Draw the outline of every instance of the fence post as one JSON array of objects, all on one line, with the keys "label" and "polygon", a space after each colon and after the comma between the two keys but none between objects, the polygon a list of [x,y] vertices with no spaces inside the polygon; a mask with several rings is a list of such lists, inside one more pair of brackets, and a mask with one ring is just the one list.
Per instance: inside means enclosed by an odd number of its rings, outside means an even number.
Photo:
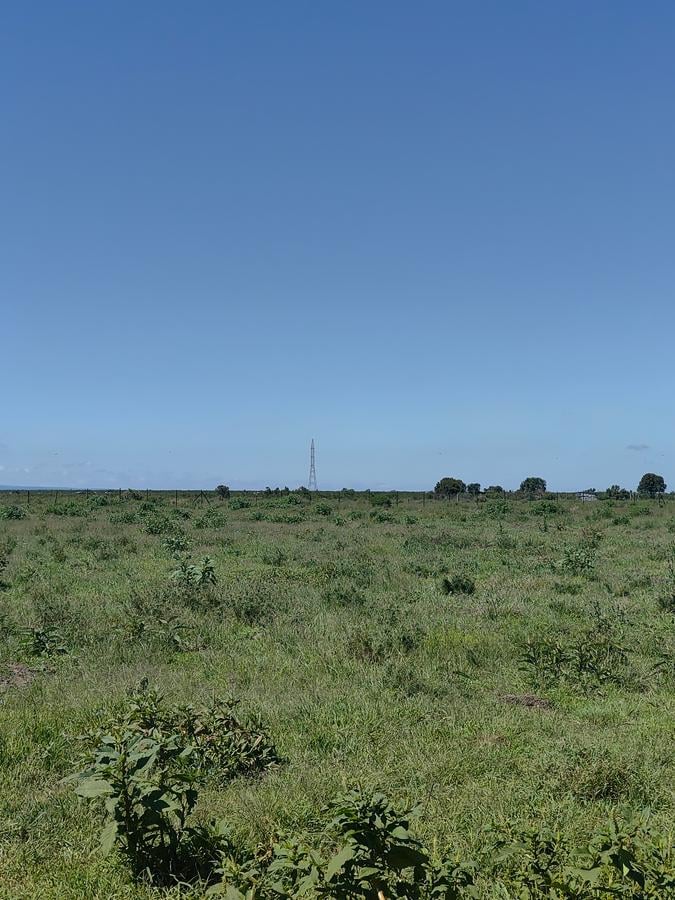
[{"label": "fence post", "polygon": [[28,490],[27,493],[27,505],[30,505],[30,490]]},{"label": "fence post", "polygon": [[176,489],[175,494],[175,505],[177,508],[178,502],[178,492]]}]

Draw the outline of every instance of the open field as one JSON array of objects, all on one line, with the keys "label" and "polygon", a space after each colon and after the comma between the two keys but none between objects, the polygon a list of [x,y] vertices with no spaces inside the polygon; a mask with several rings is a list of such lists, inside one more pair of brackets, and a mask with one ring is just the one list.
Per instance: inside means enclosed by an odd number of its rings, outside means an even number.
[{"label": "open field", "polygon": [[[454,854],[478,864],[476,897],[569,896],[549,886],[519,894],[519,875],[495,857],[496,834],[532,826],[552,830],[580,849],[616,815],[622,824],[649,807],[647,850],[672,833],[675,705],[675,501],[486,500],[451,503],[402,495],[399,504],[376,505],[369,495],[335,498],[234,496],[226,501],[169,494],[134,497],[32,494],[23,518],[0,518],[0,898],[156,897],[159,890],[135,881],[122,855],[101,853],[102,804],[81,799],[64,779],[83,767],[81,735],[122,717],[129,694],[146,679],[170,707],[208,704],[214,696],[237,698],[240,717],[258,715],[275,761],[252,777],[202,778],[194,820],[224,819],[237,845],[267,845],[280,832],[320,836],[323,807],[353,787],[384,792],[398,808],[422,804],[412,828],[435,862]],[[621,881],[622,896],[668,896],[663,886],[652,893]],[[11,515],[18,498],[0,494],[0,514]],[[168,893],[202,897],[205,888],[173,888]],[[673,878],[672,857],[665,848],[661,869]]]}]

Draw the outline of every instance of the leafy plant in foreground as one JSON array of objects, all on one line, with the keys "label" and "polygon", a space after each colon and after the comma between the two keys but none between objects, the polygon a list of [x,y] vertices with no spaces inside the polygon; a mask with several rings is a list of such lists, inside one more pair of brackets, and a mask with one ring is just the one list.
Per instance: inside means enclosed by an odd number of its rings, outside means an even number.
[{"label": "leafy plant in foreground", "polygon": [[23,507],[16,505],[6,506],[0,507],[0,519],[9,520],[20,520],[26,518],[26,512]]},{"label": "leafy plant in foreground", "polygon": [[26,652],[34,656],[54,657],[55,656],[66,654],[68,650],[58,629],[54,626],[39,626],[24,629],[24,645]]},{"label": "leafy plant in foreground", "polygon": [[197,804],[197,785],[209,777],[216,777],[221,781],[265,771],[276,766],[279,761],[273,745],[257,721],[242,723],[235,713],[234,701],[215,701],[209,708],[169,707],[156,691],[144,688],[132,695],[122,715],[109,726],[88,737],[90,748],[85,757],[85,767],[71,779],[76,781],[76,793],[87,800],[104,800],[106,823],[101,835],[102,846],[107,852],[116,846],[127,859],[134,875],[157,884],[212,878],[218,857],[228,847],[224,833],[217,825],[199,827],[188,822]]},{"label": "leafy plant in foreground", "polygon": [[528,641],[520,658],[521,668],[545,684],[564,682],[583,687],[613,683],[621,683],[626,676],[627,652],[608,631],[592,631],[569,643],[563,643],[553,638],[543,638],[536,641]]},{"label": "leafy plant in foreground", "polygon": [[191,563],[188,558],[181,559],[177,568],[171,573],[172,580],[181,588],[190,590],[199,589],[211,584],[216,584],[217,580],[211,558],[205,555],[200,564]]},{"label": "leafy plant in foreground", "polygon": [[469,897],[476,896],[472,889],[474,875],[471,865],[461,865],[451,862],[438,866],[432,862],[428,850],[410,832],[410,821],[417,813],[417,809],[398,811],[385,795],[377,793],[372,795],[356,790],[337,799],[325,811],[329,818],[318,847],[313,847],[306,837],[295,837],[276,843],[267,855],[261,852],[232,854],[224,858],[221,868],[222,882],[211,891],[232,900],[270,900],[281,897],[332,898],[336,900],[385,900],[396,898],[411,900]]}]

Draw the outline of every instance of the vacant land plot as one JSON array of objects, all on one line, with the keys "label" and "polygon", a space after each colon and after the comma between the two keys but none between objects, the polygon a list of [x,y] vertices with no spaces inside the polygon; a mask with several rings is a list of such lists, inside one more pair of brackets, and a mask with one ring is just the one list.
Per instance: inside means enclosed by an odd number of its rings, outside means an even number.
[{"label": "vacant land plot", "polygon": [[[398,504],[368,497],[235,496],[228,500],[122,494],[110,496],[32,494],[30,504],[8,493],[0,497],[0,896],[10,898],[147,897],[159,891],[197,897],[224,876],[232,897],[311,896],[360,897],[598,897],[593,879],[627,897],[668,896],[674,884],[669,837],[674,816],[675,503],[486,500],[450,504],[403,497]],[[124,817],[114,799],[131,790],[145,812]],[[114,753],[128,753],[128,782],[113,784]],[[408,832],[403,810],[421,804]],[[368,850],[367,828],[381,840]],[[176,876],[193,887],[170,886]]]}]

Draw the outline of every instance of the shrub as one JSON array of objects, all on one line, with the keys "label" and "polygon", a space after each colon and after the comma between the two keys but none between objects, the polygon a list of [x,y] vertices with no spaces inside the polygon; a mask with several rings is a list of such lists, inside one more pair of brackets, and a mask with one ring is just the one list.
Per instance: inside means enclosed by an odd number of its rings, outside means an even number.
[{"label": "shrub", "polygon": [[582,541],[578,546],[567,546],[564,550],[563,558],[561,564],[561,568],[563,572],[573,575],[586,575],[592,572],[595,566],[596,552],[595,547]]},{"label": "shrub", "polygon": [[112,513],[109,518],[110,524],[135,524],[138,520],[137,514],[131,510],[124,510],[124,511]]},{"label": "shrub", "polygon": [[171,556],[177,558],[182,554],[188,552],[191,546],[191,542],[184,534],[171,534],[163,539],[162,544],[163,548],[170,553]]},{"label": "shrub", "polygon": [[24,508],[18,505],[11,505],[9,506],[0,507],[0,519],[9,520],[21,520],[26,518],[26,512]]},{"label": "shrub", "polygon": [[189,590],[201,589],[208,585],[216,584],[217,580],[212,562],[209,556],[204,556],[200,564],[191,563],[188,558],[181,559],[178,568],[171,573],[171,578],[179,587]]},{"label": "shrub", "polygon": [[167,707],[159,694],[146,688],[133,695],[121,716],[107,727],[87,736],[90,748],[83,761],[85,767],[73,777],[78,795],[89,800],[105,799],[106,823],[100,838],[103,848],[109,850],[116,846],[129,863],[134,876],[161,885],[180,881],[213,880],[217,861],[229,848],[223,830],[216,825],[196,826],[188,822],[199,797],[195,786],[214,775],[222,782],[243,775],[259,774],[276,767],[280,762],[273,745],[257,720],[242,722],[236,714],[236,702],[217,700],[207,708]]},{"label": "shrub", "polygon": [[323,813],[327,820],[317,848],[305,837],[287,839],[274,845],[269,852],[241,852],[225,858],[220,870],[222,881],[213,891],[231,900],[287,898],[303,896],[365,900],[386,898],[412,900],[424,898],[459,898],[463,889],[474,883],[473,867],[451,861],[438,865],[432,863],[430,852],[410,832],[411,821],[418,813],[417,808],[397,810],[385,795],[356,790],[334,800]]},{"label": "shrub", "polygon": [[54,503],[46,507],[45,512],[54,516],[86,517],[89,513],[89,507],[83,503],[79,504],[73,501]]},{"label": "shrub", "polygon": [[215,488],[216,495],[222,500],[230,498],[231,492],[229,486],[220,484]]},{"label": "shrub", "polygon": [[148,519],[145,525],[145,532],[152,535],[166,535],[174,533],[181,534],[181,528],[177,523],[167,516],[157,516]]}]

